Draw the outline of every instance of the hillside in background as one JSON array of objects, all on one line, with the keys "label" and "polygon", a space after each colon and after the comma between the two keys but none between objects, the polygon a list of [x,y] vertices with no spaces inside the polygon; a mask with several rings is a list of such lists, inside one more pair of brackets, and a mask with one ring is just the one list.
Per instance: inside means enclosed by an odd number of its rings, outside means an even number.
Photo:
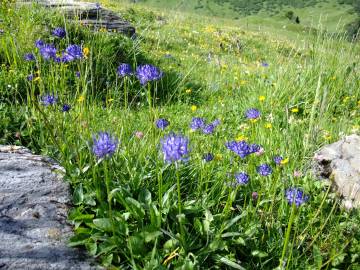
[{"label": "hillside in background", "polygon": [[[351,31],[354,35],[358,28],[358,20],[360,12],[360,2],[356,0],[301,0],[297,1],[283,0],[264,1],[258,0],[199,0],[191,1],[185,0],[181,1],[173,0],[120,0],[120,2],[135,3],[138,5],[168,10],[179,11],[214,17],[221,17],[227,19],[232,19],[238,21],[242,24],[246,23],[248,27],[266,24],[276,28],[284,27],[284,24],[292,23],[302,26],[294,31],[302,30],[303,27],[321,28],[331,32],[338,32],[344,28],[348,29],[352,23],[353,25]],[[295,28],[291,25],[290,28]]]}]

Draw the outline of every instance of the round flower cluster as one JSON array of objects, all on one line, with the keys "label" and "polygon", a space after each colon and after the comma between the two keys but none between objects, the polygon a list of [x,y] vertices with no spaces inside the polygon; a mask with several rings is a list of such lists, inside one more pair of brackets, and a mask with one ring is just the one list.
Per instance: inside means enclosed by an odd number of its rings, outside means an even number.
[{"label": "round flower cluster", "polygon": [[267,164],[261,164],[261,165],[257,167],[257,171],[260,175],[264,176],[268,176],[271,175],[272,171],[272,168]]},{"label": "round flower cluster", "polygon": [[123,63],[119,65],[117,69],[117,75],[120,77],[124,77],[129,76],[133,74],[132,69],[130,65],[131,64]]},{"label": "round flower cluster", "polygon": [[281,161],[283,160],[283,157],[279,156],[275,156],[273,159],[276,165],[281,165]]},{"label": "round flower cluster", "polygon": [[190,124],[190,128],[194,131],[199,130],[197,129],[202,129],[205,125],[205,119],[203,118],[198,117],[194,117],[193,119],[192,117],[192,120]]},{"label": "round flower cluster", "polygon": [[26,53],[24,56],[24,60],[27,61],[35,61],[35,55],[32,53]]},{"label": "round flower cluster", "polygon": [[261,115],[259,110],[258,110],[254,108],[249,108],[251,109],[248,109],[245,113],[247,119],[251,120],[255,120],[259,118],[260,118]]},{"label": "round flower cluster", "polygon": [[44,60],[48,60],[53,59],[56,57],[56,53],[57,51],[55,47],[51,44],[44,44],[44,45],[40,47],[40,53]]},{"label": "round flower cluster", "polygon": [[115,152],[118,145],[118,139],[114,137],[113,137],[107,132],[100,132],[96,135],[93,135],[93,146],[92,150],[94,154],[97,158],[111,157]]},{"label": "round flower cluster", "polygon": [[41,97],[41,102],[44,106],[48,106],[55,105],[57,103],[58,99],[58,97],[56,95],[52,94],[46,94]]},{"label": "round flower cluster", "polygon": [[207,153],[203,155],[203,160],[207,162],[209,162],[213,160],[214,158],[213,154],[209,153]]},{"label": "round flower cluster", "polygon": [[244,158],[250,154],[258,152],[261,148],[259,145],[255,144],[253,144],[249,145],[246,141],[242,140],[243,141],[235,141],[227,142],[225,145],[228,149],[232,151],[236,154],[242,158]]},{"label": "round flower cluster", "polygon": [[144,64],[146,65],[139,65],[136,70],[136,75],[142,85],[146,85],[149,81],[155,81],[161,79],[163,75],[163,72],[158,68],[154,66],[149,64]]},{"label": "round flower cluster", "polygon": [[170,124],[168,120],[161,118],[157,120],[156,123],[156,127],[163,130]]},{"label": "round flower cluster", "polygon": [[188,138],[185,137],[181,135],[178,135],[174,133],[170,133],[170,134],[161,139],[161,148],[164,156],[164,160],[169,163],[186,160],[189,153],[188,142]]},{"label": "round flower cluster", "polygon": [[288,188],[285,192],[285,196],[287,200],[290,205],[295,204],[297,208],[298,207],[302,204],[309,200],[309,196],[304,194],[303,190],[299,188],[294,187],[292,188]]},{"label": "round flower cluster", "polygon": [[66,32],[64,28],[60,27],[55,28],[52,32],[53,36],[60,38],[64,38],[66,36]]},{"label": "round flower cluster", "polygon": [[241,173],[237,173],[234,175],[236,180],[237,184],[242,185],[244,185],[248,183],[250,179],[249,175],[244,172],[239,172]]},{"label": "round flower cluster", "polygon": [[[51,44],[47,44],[42,41],[43,40],[38,39],[35,43],[35,45],[39,50],[40,53],[44,60],[53,60],[57,63],[66,63],[71,62],[78,59],[82,59],[83,57],[83,52],[81,46],[74,44],[69,45],[62,54],[61,58],[57,56],[57,49]],[[29,53],[25,55],[25,60],[30,61],[32,61],[32,58]]]},{"label": "round flower cluster", "polygon": [[203,118],[198,117],[194,117],[191,122],[190,125],[191,130],[194,131],[201,129],[202,130],[204,134],[212,134],[217,126],[220,124],[220,120],[218,120],[218,119],[209,124],[206,124],[206,120]]}]

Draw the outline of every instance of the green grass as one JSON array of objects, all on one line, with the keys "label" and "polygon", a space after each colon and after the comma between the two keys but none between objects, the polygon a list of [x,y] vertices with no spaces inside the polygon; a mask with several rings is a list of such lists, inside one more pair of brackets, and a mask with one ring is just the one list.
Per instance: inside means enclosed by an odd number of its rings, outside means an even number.
[{"label": "green grass", "polygon": [[[100,32],[93,34],[86,28],[68,23],[60,16],[46,13],[40,7],[17,10],[3,2],[0,15],[4,20],[0,25],[4,32],[0,37],[0,105],[1,142],[29,146],[33,151],[54,157],[66,170],[65,179],[72,185],[74,206],[68,219],[74,224],[75,235],[69,245],[85,247],[102,264],[112,269],[360,269],[360,234],[358,210],[346,211],[327,181],[319,181],[311,172],[311,160],[315,150],[348,134],[360,133],[359,44],[347,42],[344,36],[320,32],[280,29],[267,21],[251,18],[248,25],[224,18],[204,17],[177,11],[164,11],[115,2],[102,3],[118,11],[136,26],[138,38],[134,39]],[[53,43],[61,50],[70,44],[82,44],[91,51],[86,58],[65,65],[43,60],[33,43],[38,37]],[[160,140],[172,131],[189,138],[189,161],[168,165],[163,159]],[[134,69],[139,64],[152,63],[165,72],[163,79],[143,87],[134,76],[125,80],[116,76],[116,67],[123,62],[130,63]],[[92,152],[93,138],[100,131],[106,131],[119,140],[118,148],[111,158],[98,160]],[[250,155],[243,159],[226,149],[225,143],[234,140],[243,140],[261,145],[266,151],[263,155]],[[222,122],[211,135],[191,131],[189,125],[193,117],[205,117],[208,123],[218,119]],[[285,188],[300,187],[311,198],[297,209],[285,200]],[[58,104],[44,107],[39,99],[48,92],[58,95]],[[62,40],[51,38],[51,30],[57,26],[66,26],[68,36]],[[245,171],[251,177],[248,185],[235,185],[234,173]],[[245,111],[251,107],[261,110],[261,118],[256,121],[246,120]],[[255,168],[264,162],[274,169],[270,176],[265,177],[258,174]],[[165,117],[171,124],[165,130],[157,129],[153,121]],[[23,54],[33,51],[38,62],[24,62]],[[281,166],[276,166],[272,158],[280,154],[285,160]],[[204,153],[211,153],[216,157],[210,162],[203,162]],[[73,107],[66,114],[60,110],[65,102]],[[31,73],[40,79],[29,81],[25,78]],[[125,108],[125,91],[128,95],[129,105]],[[142,139],[135,136],[136,131],[144,133]],[[259,26],[267,31],[252,31]],[[294,172],[301,172],[301,176],[294,177]],[[80,79],[74,75],[80,70]],[[149,109],[149,92],[152,102]]]}]

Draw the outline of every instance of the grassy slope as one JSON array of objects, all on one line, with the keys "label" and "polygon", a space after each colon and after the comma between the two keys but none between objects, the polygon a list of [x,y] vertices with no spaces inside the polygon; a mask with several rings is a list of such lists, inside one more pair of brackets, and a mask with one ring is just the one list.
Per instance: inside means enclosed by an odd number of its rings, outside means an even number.
[{"label": "grassy slope", "polygon": [[[267,22],[266,31],[249,31],[265,24],[261,21],[250,21],[249,27],[244,23],[221,18],[202,17],[180,12],[145,9],[135,5],[119,5],[118,1],[102,3],[123,13],[137,26],[138,38],[133,45],[137,53],[133,55],[130,50],[122,45],[113,46],[114,40],[101,34],[76,37],[81,31],[72,29],[71,34],[77,44],[84,40],[92,55],[78,64],[57,66],[47,63],[41,67],[42,81],[24,84],[30,87],[40,86],[38,95],[55,88],[62,101],[67,101],[73,107],[69,114],[60,114],[58,108],[44,108],[50,129],[34,104],[37,100],[27,100],[29,105],[21,107],[25,113],[25,131],[36,143],[31,146],[41,152],[55,156],[67,170],[67,176],[75,191],[76,207],[71,216],[76,226],[77,236],[72,244],[85,244],[93,255],[98,254],[104,264],[125,268],[156,269],[165,262],[173,268],[182,266],[187,269],[232,269],[226,258],[249,269],[271,269],[279,265],[279,260],[285,257],[288,269],[316,269],[334,266],[340,269],[356,269],[360,264],[358,256],[360,246],[355,240],[359,238],[359,214],[345,212],[333,193],[327,194],[328,183],[317,181],[308,171],[313,152],[322,145],[337,140],[344,134],[359,132],[359,45],[305,34],[298,30],[278,28]],[[180,79],[173,86],[164,82],[168,96],[158,102],[153,114],[170,120],[170,127],[163,132],[155,128],[147,110],[146,93],[132,78],[132,89],[146,94],[130,111],[122,107],[122,88],[114,78],[117,63],[134,59],[141,63],[152,61],[166,73]],[[0,83],[5,94],[28,89],[20,84],[33,66],[22,62],[22,54],[35,49],[28,38],[47,37],[50,31],[41,27],[41,15],[27,15],[24,11],[22,24],[15,26],[10,24],[9,31],[17,26],[15,47],[12,36],[6,32],[1,39],[1,58],[4,63],[0,75]],[[170,129],[190,137],[191,161],[180,169],[181,195],[186,216],[184,233],[178,228],[176,191],[170,188],[176,183],[177,173],[172,166],[164,166],[158,145],[160,140]],[[91,135],[100,130],[108,130],[121,139],[120,149],[108,163],[97,163],[91,153]],[[251,156],[244,160],[238,159],[223,146],[226,141],[243,138],[261,144],[267,152],[261,157]],[[284,197],[284,189],[292,186],[302,187],[311,197],[310,201],[296,212],[293,224],[289,226],[291,210]],[[189,131],[189,121],[196,116],[206,117],[209,121],[220,119],[222,123],[212,136]],[[155,213],[149,210],[149,198],[143,194],[145,187],[151,194],[151,207],[158,209],[162,194],[171,189],[168,201],[163,204],[160,235]],[[116,229],[115,236],[111,231],[105,182],[109,181],[116,196],[113,207]],[[229,188],[229,173],[247,171],[251,178],[249,185]],[[244,111],[253,106],[262,112],[262,118],[253,124],[245,119]],[[261,177],[256,172],[256,165],[269,162],[275,171],[271,177]],[[287,164],[277,168],[272,160],[274,155],[281,155],[289,159]],[[207,151],[217,156],[213,163],[202,163],[202,155]],[[98,88],[92,88],[91,76],[109,81]],[[17,126],[8,132],[9,139],[3,137],[3,143],[13,140]],[[141,141],[133,135],[138,129],[146,134]],[[122,195],[142,203],[125,204]],[[252,202],[251,194],[254,190],[259,193],[258,201]],[[2,118],[3,127],[11,127],[12,122]],[[82,76],[78,81],[73,74],[80,68]],[[303,177],[293,177],[294,170],[303,172]],[[52,27],[62,23],[60,19],[48,24]],[[241,219],[231,225],[230,220],[241,215]],[[50,134],[55,134],[60,150],[54,142]],[[118,56],[119,50],[127,53],[126,57]],[[94,66],[90,65],[91,61],[100,61]],[[102,68],[98,74],[92,68]],[[86,102],[78,100],[83,94]],[[11,104],[12,111],[18,108]],[[287,230],[290,238],[285,237]]]},{"label": "grassy slope", "polygon": [[[262,20],[267,19],[267,23],[272,24],[271,27],[279,28],[285,24],[289,24],[289,21],[283,16],[287,10],[292,10],[296,15],[300,17],[301,22],[301,26],[314,27],[318,27],[320,21],[324,28],[330,31],[340,30],[342,24],[346,24],[354,20],[356,16],[351,5],[340,4],[335,0],[330,0],[332,1],[321,2],[308,7],[299,8],[292,6],[284,6],[280,8],[267,10],[261,10],[258,14],[254,14],[251,16],[249,21],[258,25],[263,25]],[[244,25],[243,21],[248,19],[241,13],[237,12],[232,9],[229,3],[225,3],[220,5],[212,1],[205,1],[203,9],[196,9],[197,4],[196,1],[171,1],[149,0],[144,2],[140,1],[136,5],[144,6],[148,6],[166,10],[177,11],[185,11],[194,14],[219,17],[231,19],[238,18],[240,24]],[[340,27],[337,25],[340,21]]]}]

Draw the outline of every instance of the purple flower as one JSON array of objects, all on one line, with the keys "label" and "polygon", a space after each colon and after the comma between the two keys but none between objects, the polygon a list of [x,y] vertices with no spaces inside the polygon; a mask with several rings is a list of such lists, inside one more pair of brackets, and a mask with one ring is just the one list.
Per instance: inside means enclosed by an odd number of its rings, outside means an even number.
[{"label": "purple flower", "polygon": [[154,66],[149,64],[144,64],[146,65],[139,65],[136,70],[136,75],[139,80],[141,84],[141,85],[145,85],[150,81],[158,80],[162,78],[163,74],[163,72],[158,68]]},{"label": "purple flower", "polygon": [[132,69],[130,65],[131,64],[123,63],[119,65],[117,69],[117,74],[119,77],[123,77],[132,75]]},{"label": "purple flower", "polygon": [[97,136],[93,135],[93,144],[92,151],[97,158],[111,157],[113,155],[117,148],[118,144],[118,139],[114,137],[113,137],[107,132],[98,132]]},{"label": "purple flower", "polygon": [[67,61],[71,61],[76,59],[80,59],[83,58],[83,53],[81,47],[78,45],[72,44],[67,47],[65,51],[66,52],[63,56],[64,59],[65,57]]},{"label": "purple flower", "polygon": [[261,150],[261,146],[256,144],[251,144],[250,147],[250,153],[256,153],[260,151]]},{"label": "purple flower", "polygon": [[251,109],[248,109],[245,113],[247,119],[254,120],[259,118],[260,116],[260,111],[254,108],[249,108]]},{"label": "purple flower", "polygon": [[39,39],[35,41],[35,46],[39,49],[45,45],[44,41],[43,41],[40,39]]},{"label": "purple flower", "polygon": [[41,97],[41,103],[45,106],[50,106],[56,104],[58,100],[58,97],[56,95],[52,94],[46,94]]},{"label": "purple flower", "polygon": [[60,38],[64,38],[66,36],[66,32],[64,28],[60,27],[55,28],[52,32],[53,36],[59,37]]},{"label": "purple flower", "polygon": [[211,134],[213,133],[215,129],[215,124],[214,126],[211,122],[211,124],[205,126],[202,130],[204,134],[209,135],[207,134]]},{"label": "purple flower", "polygon": [[79,78],[80,78],[80,74],[81,75],[79,71],[76,71],[75,74],[76,77]]},{"label": "purple flower", "polygon": [[309,196],[304,194],[303,190],[299,188],[294,187],[292,188],[288,188],[285,192],[285,196],[287,200],[290,205],[295,204],[297,208],[298,207],[302,204],[309,200]]},{"label": "purple flower", "polygon": [[161,118],[157,120],[156,123],[157,128],[164,130],[169,124],[170,124],[168,120]]},{"label": "purple flower", "polygon": [[193,131],[203,128],[205,125],[205,120],[202,118],[198,117],[194,117],[191,122],[190,127]]},{"label": "purple flower", "polygon": [[237,173],[234,175],[236,180],[237,184],[242,185],[244,185],[248,183],[250,178],[249,175],[244,172],[239,172],[241,173]]},{"label": "purple flower", "polygon": [[32,81],[34,77],[34,75],[33,74],[29,74],[27,77],[28,82],[29,81]]},{"label": "purple flower", "polygon": [[61,57],[57,57],[57,56],[53,59],[55,63],[59,63],[63,62]]},{"label": "purple flower", "polygon": [[68,112],[71,108],[72,107],[68,104],[63,104],[62,108],[62,112]]},{"label": "purple flower", "polygon": [[44,44],[40,49],[40,53],[45,60],[47,60],[52,59],[56,57],[56,53],[57,51],[55,47],[53,45],[49,44]]},{"label": "purple flower", "polygon": [[97,8],[99,10],[101,7],[100,3],[96,2],[98,3],[95,3],[96,10]]},{"label": "purple flower", "polygon": [[269,165],[265,164],[261,164],[263,165],[258,166],[256,170],[257,170],[257,171],[260,175],[265,176],[271,175],[272,171],[272,169]]},{"label": "purple flower", "polygon": [[207,153],[203,155],[203,160],[207,162],[209,162],[213,160],[214,158],[214,157],[211,153]]},{"label": "purple flower", "polygon": [[204,126],[202,130],[204,134],[212,134],[217,126],[220,124],[220,120],[217,120],[213,121],[213,122],[209,124]]},{"label": "purple flower", "polygon": [[236,154],[242,158],[244,158],[251,153],[250,149],[251,150],[250,146],[245,142],[247,141],[230,141],[232,142],[227,142],[225,145],[228,149],[232,151]]},{"label": "purple flower", "polygon": [[164,155],[164,160],[169,163],[170,163],[182,160],[186,160],[189,153],[188,144],[188,138],[185,137],[181,135],[178,135],[174,133],[170,133],[170,134],[161,139],[161,143],[162,151]]},{"label": "purple flower", "polygon": [[266,62],[262,62],[261,65],[264,67],[268,67],[270,65]]},{"label": "purple flower", "polygon": [[215,127],[219,125],[220,125],[221,121],[218,119],[214,120],[212,123]]},{"label": "purple flower", "polygon": [[33,53],[26,53],[24,56],[24,60],[27,61],[34,61],[35,59],[35,57]]},{"label": "purple flower", "polygon": [[276,165],[280,165],[282,160],[283,160],[283,157],[279,156],[275,156],[273,159]]}]

